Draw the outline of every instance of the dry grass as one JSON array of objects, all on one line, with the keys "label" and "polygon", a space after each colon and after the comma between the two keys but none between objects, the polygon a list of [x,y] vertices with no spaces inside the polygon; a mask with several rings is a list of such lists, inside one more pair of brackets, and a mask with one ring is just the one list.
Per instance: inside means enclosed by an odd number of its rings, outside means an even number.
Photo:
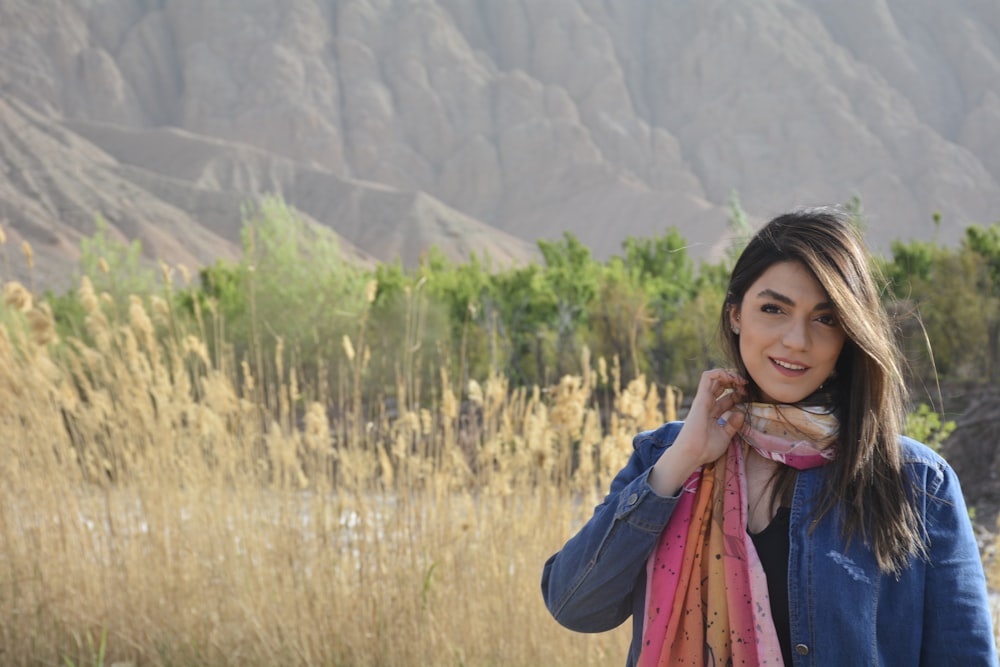
[{"label": "dry grass", "polygon": [[[641,378],[624,385],[615,369],[583,358],[584,373],[545,390],[511,390],[498,375],[470,383],[460,398],[443,371],[434,411],[411,405],[412,378],[399,379],[399,413],[367,418],[356,393],[336,416],[314,399],[329,394],[320,387],[304,392],[284,363],[279,341],[273,378],[250,372],[266,364],[244,361],[241,373],[209,356],[203,338],[180,331],[164,302],[134,299],[124,321],[109,320],[107,303],[84,283],[80,296],[94,343],[55,340],[49,311],[16,286],[5,288],[0,356],[0,665],[162,665],[539,666],[620,664],[627,648],[628,628],[590,637],[561,629],[544,609],[538,586],[542,564],[585,518],[629,453],[632,434],[674,417],[675,397],[662,397]],[[362,326],[342,360],[344,386],[357,389],[367,356]],[[600,425],[593,392],[598,383],[615,388],[608,424]]]},{"label": "dry grass", "polygon": [[[80,294],[94,343],[55,340],[49,311],[12,287],[8,294],[0,342],[0,663],[6,665],[429,665],[608,665],[622,661],[628,641],[627,629],[591,637],[560,629],[544,609],[538,585],[543,562],[589,514],[600,493],[627,457],[634,432],[662,423],[672,402],[638,379],[614,394],[615,408],[606,429],[599,425],[593,394],[599,373],[569,378],[547,391],[510,390],[501,376],[470,384],[464,397],[454,395],[443,372],[437,409],[421,410],[401,397],[399,415],[365,420],[358,400],[338,417],[297,387],[293,372],[256,379],[248,362],[242,375],[210,358],[202,338],[179,331],[165,305],[133,299],[127,318],[115,323],[106,304],[85,282]],[[356,359],[342,360],[348,387],[366,354],[359,336]],[[477,418],[458,414],[463,399]],[[596,443],[574,454],[579,442]]]}]

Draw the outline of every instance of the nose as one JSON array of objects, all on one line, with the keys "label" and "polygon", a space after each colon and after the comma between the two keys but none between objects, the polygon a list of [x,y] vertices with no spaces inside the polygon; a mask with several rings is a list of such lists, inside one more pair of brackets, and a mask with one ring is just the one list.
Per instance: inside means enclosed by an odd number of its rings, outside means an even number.
[{"label": "nose", "polygon": [[788,325],[783,336],[783,343],[787,348],[797,350],[807,350],[810,344],[810,339],[808,321],[797,318],[790,318]]}]

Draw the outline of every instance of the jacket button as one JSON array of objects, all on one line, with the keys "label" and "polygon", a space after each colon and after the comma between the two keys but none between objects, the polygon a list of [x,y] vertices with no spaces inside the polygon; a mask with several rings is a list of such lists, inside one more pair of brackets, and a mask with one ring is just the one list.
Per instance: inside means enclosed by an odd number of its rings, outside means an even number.
[{"label": "jacket button", "polygon": [[635,504],[636,503],[638,499],[638,495],[636,493],[632,493],[628,498],[627,501],[627,505],[631,506]]},{"label": "jacket button", "polygon": [[806,656],[809,652],[809,647],[805,644],[800,643],[795,646],[795,652],[799,655]]}]

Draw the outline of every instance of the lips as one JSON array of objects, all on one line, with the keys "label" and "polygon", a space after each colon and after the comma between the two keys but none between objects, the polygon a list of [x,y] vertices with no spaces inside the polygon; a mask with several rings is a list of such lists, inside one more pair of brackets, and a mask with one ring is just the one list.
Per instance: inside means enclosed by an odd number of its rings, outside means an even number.
[{"label": "lips", "polygon": [[789,361],[775,358],[770,358],[770,361],[782,372],[790,374],[800,374],[808,370],[809,367],[804,365]]}]

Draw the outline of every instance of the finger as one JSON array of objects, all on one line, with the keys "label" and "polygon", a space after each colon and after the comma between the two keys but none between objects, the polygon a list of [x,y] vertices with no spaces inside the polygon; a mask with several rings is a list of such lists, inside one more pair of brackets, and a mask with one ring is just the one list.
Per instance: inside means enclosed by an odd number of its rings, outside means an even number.
[{"label": "finger", "polygon": [[719,417],[716,422],[717,426],[723,430],[730,438],[736,435],[741,429],[743,425],[745,416],[741,411],[736,411],[728,410]]},{"label": "finger", "polygon": [[730,371],[721,371],[714,379],[716,387],[721,387],[723,391],[728,390],[738,390],[746,387],[746,380],[738,374]]},{"label": "finger", "polygon": [[741,410],[733,410],[727,419],[727,425],[732,428],[734,434],[740,432],[743,428],[746,422],[746,413]]},{"label": "finger", "polygon": [[748,397],[745,387],[737,386],[728,389],[716,398],[716,414],[719,414],[739,403],[745,402]]},{"label": "finger", "polygon": [[746,399],[746,382],[739,374],[721,369],[704,372],[692,404],[691,412],[705,414],[711,419],[716,419],[721,413]]},{"label": "finger", "polygon": [[738,374],[732,371],[725,369],[714,369],[709,371],[704,372],[702,376],[702,382],[711,385],[717,383],[722,383],[727,385],[745,383],[745,380]]},{"label": "finger", "polygon": [[712,414],[717,417],[728,411],[732,410],[737,404],[743,402],[743,396],[735,391],[734,392],[728,393],[717,399],[712,409]]}]

